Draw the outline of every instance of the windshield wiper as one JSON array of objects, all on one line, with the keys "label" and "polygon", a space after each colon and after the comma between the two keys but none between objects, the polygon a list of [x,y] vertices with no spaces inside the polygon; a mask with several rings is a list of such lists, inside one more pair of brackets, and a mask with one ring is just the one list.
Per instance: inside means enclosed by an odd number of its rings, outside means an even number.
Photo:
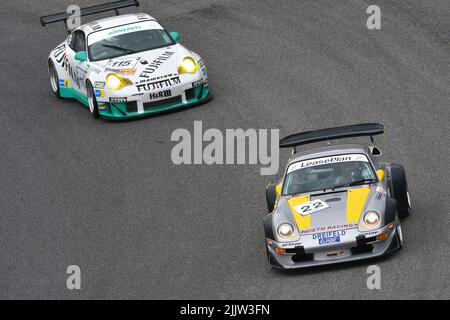
[{"label": "windshield wiper", "polygon": [[137,53],[136,51],[129,49],[118,46],[107,44],[101,44],[102,46],[118,50],[129,53],[130,54]]},{"label": "windshield wiper", "polygon": [[354,186],[362,184],[370,183],[374,183],[377,181],[374,179],[362,179],[364,180],[359,180],[349,183],[332,187],[331,189],[333,190],[337,188],[347,187]]}]

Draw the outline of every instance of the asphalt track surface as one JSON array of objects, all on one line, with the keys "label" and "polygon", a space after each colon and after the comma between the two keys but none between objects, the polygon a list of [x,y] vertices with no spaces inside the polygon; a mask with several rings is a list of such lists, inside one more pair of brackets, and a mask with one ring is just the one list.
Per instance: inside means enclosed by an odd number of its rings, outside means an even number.
[{"label": "asphalt track surface", "polygon": [[[215,99],[206,105],[137,121],[117,123],[92,120],[87,109],[76,102],[57,100],[51,92],[46,71],[46,59],[50,50],[65,38],[64,24],[40,28],[38,16],[65,10],[73,1],[20,1],[2,0],[0,4],[1,33],[0,194],[0,298],[52,298],[85,299],[89,298],[216,299],[240,298],[251,299],[351,299],[450,298],[449,247],[450,180],[449,176],[450,26],[450,2],[446,0],[311,1],[142,1],[141,11],[152,14],[170,31],[180,31],[183,44],[203,55],[207,64]],[[192,129],[194,120],[202,120],[204,128],[279,128],[281,136],[300,131],[325,127],[376,121],[385,125],[387,133],[376,140],[384,153],[383,160],[402,163],[406,168],[413,205],[413,215],[403,222],[405,247],[390,257],[371,261],[290,272],[272,270],[267,266],[263,243],[262,219],[266,211],[264,187],[277,177],[259,176],[259,165],[211,166],[174,166],[171,161],[171,133],[178,128]],[[382,12],[382,29],[374,32],[366,28],[366,8],[371,4],[380,5]],[[66,267],[73,264],[81,266],[83,290],[66,290]],[[380,265],[382,275],[382,290],[368,290],[366,268],[372,264]],[[288,155],[286,151],[281,154],[279,175],[284,168]],[[80,6],[93,5],[92,1],[76,0]]]}]

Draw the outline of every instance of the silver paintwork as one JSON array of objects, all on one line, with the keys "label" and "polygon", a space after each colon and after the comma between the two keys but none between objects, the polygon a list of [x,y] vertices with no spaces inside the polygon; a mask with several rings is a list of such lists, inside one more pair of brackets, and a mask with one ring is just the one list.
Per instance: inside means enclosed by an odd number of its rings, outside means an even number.
[{"label": "silver paintwork", "polygon": [[[381,256],[389,252],[393,241],[397,241],[396,234],[400,224],[397,218],[394,223],[387,226],[385,222],[385,214],[386,198],[388,194],[388,188],[385,180],[371,185],[371,190],[367,198],[359,223],[347,223],[346,214],[347,190],[361,186],[339,188],[331,192],[316,191],[309,193],[311,200],[320,199],[330,204],[329,208],[311,214],[311,226],[306,230],[298,230],[294,216],[287,201],[291,196],[278,196],[271,218],[272,222],[273,232],[275,239],[266,243],[268,251],[277,262],[271,266],[289,269],[306,267],[358,260]],[[294,154],[286,167],[285,173],[290,164],[300,161],[336,155],[360,153],[366,155],[375,170],[379,169],[378,164],[370,152],[368,146],[352,144],[346,145],[327,146]],[[352,254],[351,249],[357,246],[356,237],[362,235],[373,237],[385,232],[389,232],[387,239],[380,241],[376,240],[370,243],[373,247],[373,251],[368,253]],[[287,249],[293,249],[301,245],[307,254],[313,254],[313,260],[304,262],[292,262],[293,253],[277,254],[274,248],[279,247]],[[343,233],[340,237],[340,243],[324,244],[318,244],[318,240],[313,238],[315,234],[334,230]],[[367,228],[362,222],[365,212],[369,211],[377,211],[381,217],[381,222],[375,229]],[[277,226],[286,222],[292,224],[295,230],[292,237],[286,240],[279,237],[276,232]],[[337,227],[331,229],[332,225]]]}]

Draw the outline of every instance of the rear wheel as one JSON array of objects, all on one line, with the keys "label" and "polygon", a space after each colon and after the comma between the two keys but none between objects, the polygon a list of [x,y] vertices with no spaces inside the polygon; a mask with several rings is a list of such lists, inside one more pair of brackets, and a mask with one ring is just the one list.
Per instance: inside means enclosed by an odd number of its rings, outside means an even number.
[{"label": "rear wheel", "polygon": [[61,97],[60,96],[59,77],[53,62],[52,60],[49,60],[49,72],[50,82],[52,90],[57,97]]},{"label": "rear wheel", "polygon": [[98,118],[99,116],[99,112],[98,105],[95,94],[94,90],[90,81],[88,81],[86,86],[87,88],[87,92],[88,102],[89,108],[91,113],[94,118]]}]

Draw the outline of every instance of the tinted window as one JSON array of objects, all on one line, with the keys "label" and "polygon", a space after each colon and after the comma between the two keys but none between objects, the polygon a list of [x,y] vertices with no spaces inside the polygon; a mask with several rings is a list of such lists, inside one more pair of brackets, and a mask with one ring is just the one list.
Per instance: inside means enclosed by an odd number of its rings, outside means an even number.
[{"label": "tinted window", "polygon": [[339,187],[351,186],[353,184],[360,184],[373,182],[377,181],[376,175],[371,165],[366,156],[355,154],[349,155],[341,155],[323,158],[312,159],[295,163],[289,167],[283,186],[283,195],[288,195],[306,193],[318,190],[331,189]]},{"label": "tinted window", "polygon": [[85,51],[86,51],[85,38],[84,33],[81,31],[76,31],[70,36],[69,37],[69,47],[76,52]]},{"label": "tinted window", "polygon": [[154,29],[152,30],[143,30],[115,35],[114,33],[111,35],[94,43],[90,42],[89,46],[90,60],[93,61],[103,60],[126,55],[139,52],[147,51],[167,46],[173,45],[174,42],[166,31],[162,29]]}]

